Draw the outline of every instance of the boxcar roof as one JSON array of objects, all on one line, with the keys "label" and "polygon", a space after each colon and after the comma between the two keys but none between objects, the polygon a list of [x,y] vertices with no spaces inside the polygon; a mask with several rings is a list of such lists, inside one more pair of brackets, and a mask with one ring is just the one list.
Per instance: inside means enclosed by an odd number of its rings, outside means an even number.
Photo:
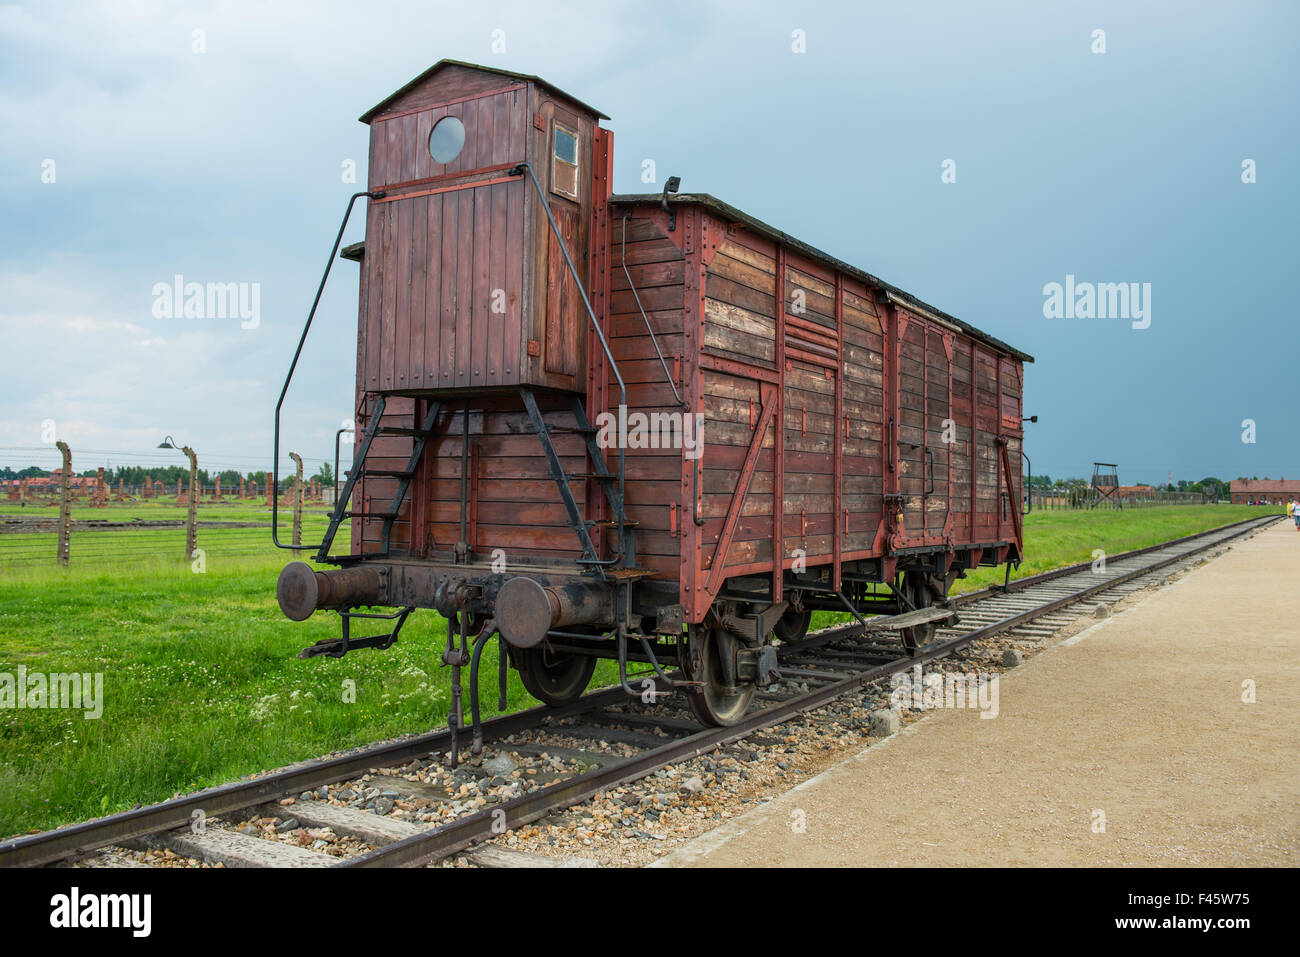
[{"label": "boxcar roof", "polygon": [[[867,284],[887,290],[903,305],[931,315],[1006,354],[1026,362],[1034,362],[1033,357],[888,283],[864,271],[803,242],[725,203],[709,194],[698,193],[684,194],[669,195],[669,203],[701,205],[733,222],[741,223],[755,232],[855,277]],[[610,203],[644,203],[659,204],[663,198],[661,194],[616,194],[610,197]]]},{"label": "boxcar roof", "polygon": [[452,59],[444,59],[439,61],[366,112],[359,118],[361,122],[369,123],[372,118],[392,102],[410,91],[441,69],[448,66],[456,66],[536,84],[568,100],[600,118],[608,121],[610,117],[557,87],[540,77]]}]

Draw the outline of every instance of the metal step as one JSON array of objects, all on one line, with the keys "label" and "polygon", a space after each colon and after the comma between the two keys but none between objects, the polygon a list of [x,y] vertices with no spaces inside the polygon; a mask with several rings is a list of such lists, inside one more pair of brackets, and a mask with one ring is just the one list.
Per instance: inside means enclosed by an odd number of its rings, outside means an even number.
[{"label": "metal step", "polygon": [[951,623],[956,620],[957,614],[954,610],[941,607],[930,607],[891,616],[868,619],[867,624],[868,631],[894,631],[937,622]]},{"label": "metal step", "polygon": [[627,580],[642,578],[652,578],[657,576],[661,573],[653,569],[637,568],[607,568],[604,573],[608,579]]}]

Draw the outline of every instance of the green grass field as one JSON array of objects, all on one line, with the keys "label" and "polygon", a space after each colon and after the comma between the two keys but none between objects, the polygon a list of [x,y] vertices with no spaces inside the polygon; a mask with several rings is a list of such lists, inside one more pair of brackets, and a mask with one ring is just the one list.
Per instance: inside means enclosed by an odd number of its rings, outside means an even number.
[{"label": "green grass field", "polygon": [[[445,633],[441,619],[426,611],[412,616],[397,645],[385,652],[363,650],[342,659],[295,659],[298,649],[338,633],[338,616],[322,613],[299,625],[283,618],[273,597],[276,575],[291,555],[272,550],[265,528],[200,530],[206,570],[197,574],[183,558],[183,529],[75,534],[70,568],[55,566],[53,535],[0,535],[0,675],[23,665],[31,672],[103,673],[103,717],[87,721],[78,710],[0,709],[0,835],[12,835],[113,812],[351,746],[444,726],[450,702],[449,673],[438,664]],[[1112,554],[1265,513],[1270,509],[1223,505],[1170,507],[1114,512],[1044,512],[1027,517],[1027,560],[1021,575],[1091,558],[1096,547]],[[74,518],[183,518],[183,507],[147,506],[74,510]],[[265,505],[204,506],[199,520],[269,520]],[[484,714],[496,713],[494,642],[484,654]],[[965,590],[1001,580],[1000,570],[986,569],[960,583]],[[512,672],[509,711],[532,704]],[[325,522],[319,511],[307,518],[304,541],[318,541]],[[613,663],[601,663],[596,682],[615,680]],[[355,703],[344,702],[345,681],[355,682]],[[34,509],[0,508],[0,514],[34,514]],[[282,539],[289,533],[282,511]],[[334,550],[346,550],[345,535]]]}]

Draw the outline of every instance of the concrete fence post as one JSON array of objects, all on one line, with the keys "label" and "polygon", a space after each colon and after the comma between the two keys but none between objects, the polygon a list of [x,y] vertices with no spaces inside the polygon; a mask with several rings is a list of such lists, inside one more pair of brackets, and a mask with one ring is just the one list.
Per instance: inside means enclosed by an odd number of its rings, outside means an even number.
[{"label": "concrete fence post", "polygon": [[197,546],[196,538],[197,524],[198,489],[197,484],[198,477],[197,460],[196,452],[187,445],[182,450],[189,460],[190,464],[190,491],[188,507],[186,530],[186,554],[187,560],[192,560]]},{"label": "concrete fence post", "polygon": [[295,472],[292,497],[293,513],[292,543],[297,547],[302,544],[303,478],[303,465],[300,455],[295,452],[288,452],[295,465]]},{"label": "concrete fence post", "polygon": [[69,446],[61,440],[56,443],[62,457],[62,466],[60,480],[60,506],[58,528],[57,558],[59,564],[66,566],[70,563],[71,495],[71,459]]}]

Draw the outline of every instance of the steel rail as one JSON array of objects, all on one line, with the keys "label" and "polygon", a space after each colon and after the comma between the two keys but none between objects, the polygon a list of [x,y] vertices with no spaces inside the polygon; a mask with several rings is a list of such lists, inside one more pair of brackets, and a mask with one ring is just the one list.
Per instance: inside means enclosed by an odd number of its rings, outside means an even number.
[{"label": "steel rail", "polygon": [[[108,845],[187,825],[193,812],[200,809],[206,817],[213,817],[344,780],[354,775],[450,748],[451,731],[442,730],[280,770],[260,777],[234,782],[156,804],[37,834],[27,835],[0,843],[0,867],[38,866],[76,856]],[[603,689],[558,709],[540,706],[491,719],[483,724],[485,734],[495,739],[536,727],[545,717],[564,717],[627,700],[621,688]]]},{"label": "steel rail", "polygon": [[[1016,586],[1025,587],[1089,569],[1093,563],[1086,561],[1052,569],[1019,579],[1012,579],[1009,591],[1001,585],[994,585],[953,596],[959,606],[1003,594],[1014,594],[1020,589]],[[1271,516],[1257,516],[1164,542],[1107,556],[1106,561],[1114,563],[1179,544],[1192,541],[1214,533],[1253,523],[1260,523]]]},{"label": "steel rail", "polygon": [[[581,801],[599,791],[636,779],[666,764],[721,747],[764,726],[777,723],[881,677],[921,664],[1186,558],[1281,519],[1274,515],[1248,519],[1159,544],[1109,556],[1112,563],[1217,535],[1210,542],[1106,579],[930,648],[913,657],[900,658],[757,711],[730,727],[705,730],[618,763],[573,778],[335,865],[340,866],[390,866],[431,861],[490,836],[502,810],[512,827]],[[451,731],[440,730],[277,771],[257,778],[230,783],[149,806],[0,843],[0,867],[38,866],[76,857],[105,846],[188,825],[194,810],[215,817],[349,778],[354,775],[450,747]],[[617,686],[596,691],[560,708],[541,706],[494,718],[482,724],[485,740],[493,740],[543,725],[549,719],[562,719],[627,701],[627,694]],[[803,641],[783,646],[787,654],[862,635],[869,629],[855,621],[818,630]],[[1092,563],[1085,562],[1017,580],[1024,587],[1090,569]],[[1004,594],[1001,585],[963,595],[967,603]]]},{"label": "steel rail", "polygon": [[[1092,562],[1082,562],[1053,569],[1013,581],[1013,586],[1009,591],[999,584],[954,596],[953,600],[958,608],[1009,594],[1016,595],[1036,585],[1091,570]],[[1215,543],[1229,540],[1249,530],[1242,526],[1262,527],[1282,516],[1257,516],[1161,543],[1107,556],[1107,562],[1114,566],[1127,560],[1231,530],[1241,528],[1242,532],[1216,539]],[[856,622],[829,626],[812,633],[799,642],[783,645],[787,650],[800,650],[815,648],[832,641],[858,636],[871,629]],[[1196,554],[1194,550],[1181,555]]]}]

